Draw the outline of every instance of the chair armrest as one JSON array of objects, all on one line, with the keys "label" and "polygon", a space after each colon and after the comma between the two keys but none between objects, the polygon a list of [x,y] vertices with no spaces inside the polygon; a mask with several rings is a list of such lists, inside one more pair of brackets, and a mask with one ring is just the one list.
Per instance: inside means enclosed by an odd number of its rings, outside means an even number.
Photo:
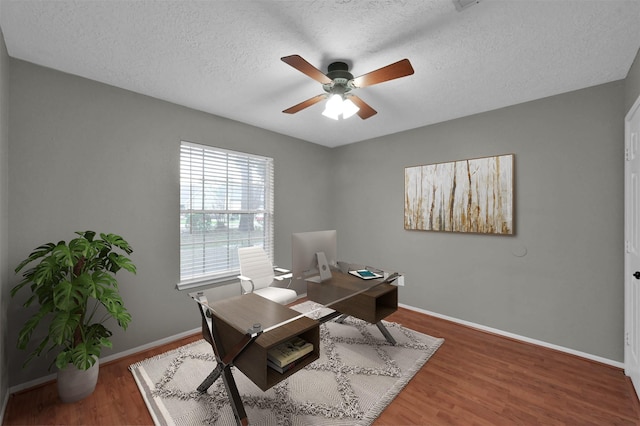
[{"label": "chair armrest", "polygon": [[283,281],[288,278],[289,282],[286,287],[287,288],[289,288],[290,287],[292,283],[292,279],[293,275],[291,272],[285,274],[276,276],[275,275],[274,280]]},{"label": "chair armrest", "polygon": [[288,273],[286,274],[274,276],[274,279],[281,281],[285,279],[291,279],[293,275],[292,273]]},{"label": "chair armrest", "polygon": [[245,293],[251,293],[254,291],[255,287],[253,282],[251,278],[241,275],[240,275],[236,277],[240,280],[241,290],[244,291],[244,287],[243,283],[245,282],[249,282],[251,285],[251,290]]}]

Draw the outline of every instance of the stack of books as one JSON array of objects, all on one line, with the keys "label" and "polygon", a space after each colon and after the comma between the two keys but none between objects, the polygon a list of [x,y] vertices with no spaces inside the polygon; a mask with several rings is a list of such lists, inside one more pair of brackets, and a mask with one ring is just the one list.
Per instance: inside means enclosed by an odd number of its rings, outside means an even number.
[{"label": "stack of books", "polygon": [[298,336],[297,336],[292,339],[276,346],[268,350],[267,355],[267,365],[280,373],[284,373],[295,366],[302,360],[312,353],[313,349],[313,344],[304,340]]}]

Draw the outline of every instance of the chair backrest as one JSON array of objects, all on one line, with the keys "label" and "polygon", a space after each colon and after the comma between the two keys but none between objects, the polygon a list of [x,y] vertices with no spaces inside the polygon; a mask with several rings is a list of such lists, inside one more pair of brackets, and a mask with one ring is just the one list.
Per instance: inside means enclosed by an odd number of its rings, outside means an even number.
[{"label": "chair backrest", "polygon": [[253,280],[255,290],[256,289],[267,287],[274,281],[274,275],[273,266],[266,253],[261,247],[255,246],[249,247],[239,248],[238,253],[241,275],[245,276]]}]

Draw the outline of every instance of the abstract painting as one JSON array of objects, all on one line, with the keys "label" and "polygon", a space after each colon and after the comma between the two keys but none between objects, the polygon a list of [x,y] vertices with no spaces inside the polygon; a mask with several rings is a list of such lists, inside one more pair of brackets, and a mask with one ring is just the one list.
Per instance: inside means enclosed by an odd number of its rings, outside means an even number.
[{"label": "abstract painting", "polygon": [[405,167],[405,200],[404,229],[409,230],[419,230],[510,235],[514,234],[513,213],[514,198],[513,193],[513,182],[514,154],[504,155],[409,167]]}]

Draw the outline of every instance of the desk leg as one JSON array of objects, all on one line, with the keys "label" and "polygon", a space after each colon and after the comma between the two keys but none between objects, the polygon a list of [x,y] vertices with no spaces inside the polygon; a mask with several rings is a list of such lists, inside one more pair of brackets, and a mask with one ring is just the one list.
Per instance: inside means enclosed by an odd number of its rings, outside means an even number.
[{"label": "desk leg", "polygon": [[345,314],[341,314],[335,321],[335,322],[340,323],[342,324],[346,318],[348,318],[349,315]]},{"label": "desk leg", "polygon": [[[383,321],[378,321],[376,325],[387,341],[389,343],[394,346],[397,344],[397,343],[393,337],[389,332],[382,322]],[[336,317],[337,316],[335,322],[339,323],[343,323],[345,319],[350,316],[347,314],[340,314],[336,315],[335,311],[334,313],[326,315],[326,316],[321,318],[319,322],[325,322]]]},{"label": "desk leg", "polygon": [[395,346],[396,342],[387,329],[381,321],[380,321],[376,323],[376,325],[385,338],[391,345]]},{"label": "desk leg", "polygon": [[198,386],[197,390],[201,393],[205,393],[213,384],[219,377],[223,373],[223,368],[220,363],[216,367],[202,383]]},{"label": "desk leg", "polygon": [[209,328],[206,316],[207,314],[206,308],[199,306],[202,317],[203,337],[211,344],[217,362],[217,366],[197,388],[198,392],[205,393],[221,375],[234,415],[237,424],[241,426],[248,426],[248,421],[247,416],[235,381],[231,369],[234,361],[249,345],[253,343],[262,332],[261,328],[257,325],[251,330],[231,349],[230,353],[226,354],[221,352],[222,345],[215,330],[215,325],[212,318],[211,328]]},{"label": "desk leg", "polygon": [[240,425],[248,425],[248,419],[236,384],[231,371],[230,365],[223,367],[219,364],[202,383],[197,389],[200,393],[205,393],[222,374],[223,380],[237,424]]},{"label": "desk leg", "polygon": [[232,375],[230,367],[227,367],[223,369],[222,375],[226,390],[230,400],[232,409],[237,423],[239,425],[246,426],[249,424],[245,410],[235,381]]}]

